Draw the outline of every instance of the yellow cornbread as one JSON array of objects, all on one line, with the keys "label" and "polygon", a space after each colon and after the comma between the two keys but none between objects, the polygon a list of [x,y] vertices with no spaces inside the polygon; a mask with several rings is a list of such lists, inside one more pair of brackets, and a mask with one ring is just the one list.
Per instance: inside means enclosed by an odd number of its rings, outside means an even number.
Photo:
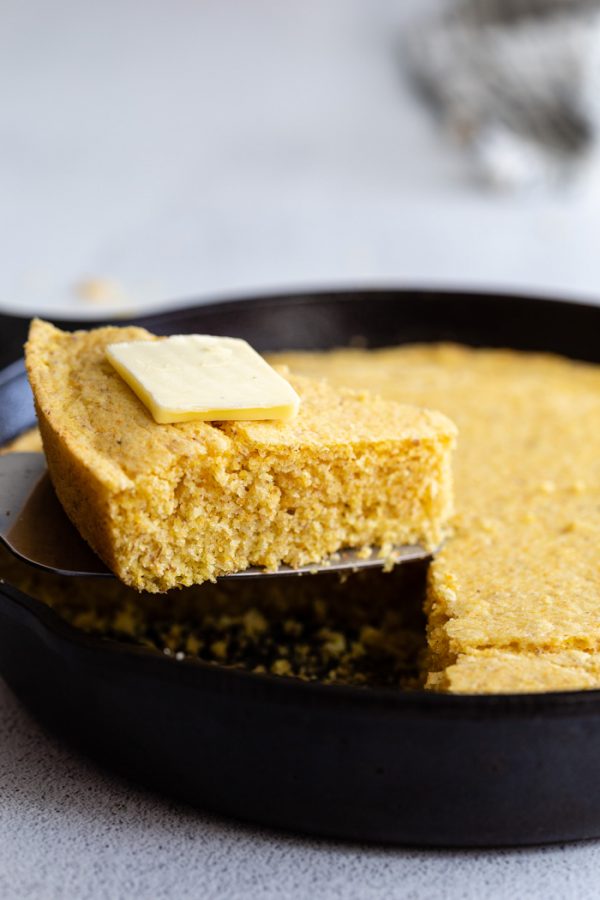
[{"label": "yellow cornbread", "polygon": [[571,690],[591,689],[600,687],[600,654],[577,650],[545,650],[536,652],[520,650],[491,649],[471,650],[466,654],[462,654],[445,671],[429,675],[429,688],[454,693],[526,693]]},{"label": "yellow cornbread", "polygon": [[442,415],[302,378],[290,379],[302,400],[299,416],[288,422],[250,422],[158,424],[105,358],[106,344],[132,340],[157,340],[140,328],[106,328],[67,334],[42,321],[33,321],[26,350],[26,361],[50,473],[63,506],[86,540],[127,585],[153,592],[200,582],[253,565],[274,567],[281,561],[296,566],[318,561],[345,546],[416,544],[434,549],[445,536],[445,524],[451,512],[451,452],[455,438],[455,426]]},{"label": "yellow cornbread", "polygon": [[375,351],[345,350],[322,354],[285,354],[272,357],[270,361],[289,365],[293,372],[328,378],[332,384],[369,388],[390,399],[438,408],[455,420],[461,435],[455,459],[456,512],[453,534],[430,568],[427,600],[429,659],[426,663],[428,688],[461,692],[502,692],[600,686],[600,368],[548,355],[473,349],[449,345],[423,345]]}]

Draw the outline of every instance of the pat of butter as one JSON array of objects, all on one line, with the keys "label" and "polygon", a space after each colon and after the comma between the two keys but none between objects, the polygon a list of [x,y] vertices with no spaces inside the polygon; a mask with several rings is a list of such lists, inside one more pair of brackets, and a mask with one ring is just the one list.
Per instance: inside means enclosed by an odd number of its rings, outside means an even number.
[{"label": "pat of butter", "polygon": [[149,410],[157,423],[164,424],[197,420],[208,421],[247,420],[285,420],[293,417],[298,411],[300,399],[289,383],[280,375],[244,340],[206,335],[176,335],[164,339],[115,343],[107,346],[106,355],[111,364]]}]

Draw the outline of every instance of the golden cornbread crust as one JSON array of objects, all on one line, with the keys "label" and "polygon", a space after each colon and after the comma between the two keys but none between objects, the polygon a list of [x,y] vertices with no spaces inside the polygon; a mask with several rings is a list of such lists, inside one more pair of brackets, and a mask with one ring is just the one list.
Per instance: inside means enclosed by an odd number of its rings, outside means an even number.
[{"label": "golden cornbread crust", "polygon": [[255,564],[272,568],[281,562],[296,566],[318,561],[343,547],[419,543],[431,549],[443,540],[452,507],[451,453],[455,440],[455,427],[445,416],[301,377],[289,379],[303,400],[299,416],[290,422],[185,423],[157,426],[148,411],[105,359],[105,345],[117,341],[157,339],[139,328],[106,328],[68,334],[36,319],[32,325],[26,349],[26,360],[49,470],[61,503],[84,537],[122,581],[138,590],[157,591],[197,583]]},{"label": "golden cornbread crust", "polygon": [[424,674],[430,689],[469,693],[533,691],[600,687],[600,367],[549,355],[497,350],[478,350],[454,345],[422,345],[374,351],[342,350],[324,354],[279,354],[270,361],[287,364],[296,373],[327,378],[333,385],[362,386],[392,400],[437,408],[455,420],[461,434],[455,460],[456,511],[452,535],[430,568],[426,605],[429,651]]}]

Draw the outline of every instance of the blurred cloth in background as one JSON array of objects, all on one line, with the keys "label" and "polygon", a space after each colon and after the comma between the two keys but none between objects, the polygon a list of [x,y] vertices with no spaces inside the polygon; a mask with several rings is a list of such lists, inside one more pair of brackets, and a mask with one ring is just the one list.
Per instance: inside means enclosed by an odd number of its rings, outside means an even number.
[{"label": "blurred cloth in background", "polygon": [[[600,291],[600,152],[595,152],[597,85],[594,76],[598,30],[596,2],[422,0],[304,0],[301,6],[269,0],[148,0],[107,0],[97,3],[4,0],[0,38],[0,309],[26,315],[89,317],[128,315],[198,299],[320,287],[411,285],[481,287],[598,299]],[[559,181],[562,189],[499,191],[482,189],[472,173],[502,186]],[[413,87],[416,81],[433,103],[447,132],[459,139],[459,149],[441,136],[435,118]]]},{"label": "blurred cloth in background", "polygon": [[455,0],[446,4],[442,11],[415,25],[407,34],[404,57],[416,85],[438,114],[447,133],[471,153],[478,177],[496,186],[513,187],[543,182],[559,182],[575,174],[587,161],[597,138],[600,116],[600,0]]}]

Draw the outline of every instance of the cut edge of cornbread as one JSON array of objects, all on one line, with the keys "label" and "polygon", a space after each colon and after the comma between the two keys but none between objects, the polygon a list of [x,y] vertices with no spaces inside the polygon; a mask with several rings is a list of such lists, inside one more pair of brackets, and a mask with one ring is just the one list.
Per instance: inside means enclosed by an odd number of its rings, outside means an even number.
[{"label": "cut edge of cornbread", "polygon": [[438,572],[434,562],[429,568],[427,579],[424,606],[424,612],[426,616],[427,650],[423,660],[424,677],[428,686],[434,684],[437,676],[442,677],[445,670],[457,661],[458,654],[457,650],[453,645],[447,632],[446,627],[451,618],[447,611],[452,602],[456,597],[456,585],[451,574],[445,572],[443,568]]},{"label": "cut edge of cornbread", "polygon": [[518,649],[481,648],[460,655],[442,671],[429,672],[425,684],[426,688],[434,691],[458,694],[506,694],[599,689],[600,685],[600,657],[595,653],[578,649],[525,651]]},{"label": "cut edge of cornbread", "polygon": [[320,561],[342,548],[418,544],[433,550],[444,540],[452,510],[451,455],[457,433],[454,425],[442,414],[386,401],[363,392],[333,388],[321,380],[289,378],[303,400],[299,416],[291,422],[201,423],[158,425],[105,359],[104,346],[116,340],[157,339],[141,328],[109,328],[68,334],[38,320],[33,321],[25,355],[48,466],[60,501],[84,537],[121,580],[136,589],[154,592],[197,583],[253,565],[275,568],[281,561],[294,567]]}]

